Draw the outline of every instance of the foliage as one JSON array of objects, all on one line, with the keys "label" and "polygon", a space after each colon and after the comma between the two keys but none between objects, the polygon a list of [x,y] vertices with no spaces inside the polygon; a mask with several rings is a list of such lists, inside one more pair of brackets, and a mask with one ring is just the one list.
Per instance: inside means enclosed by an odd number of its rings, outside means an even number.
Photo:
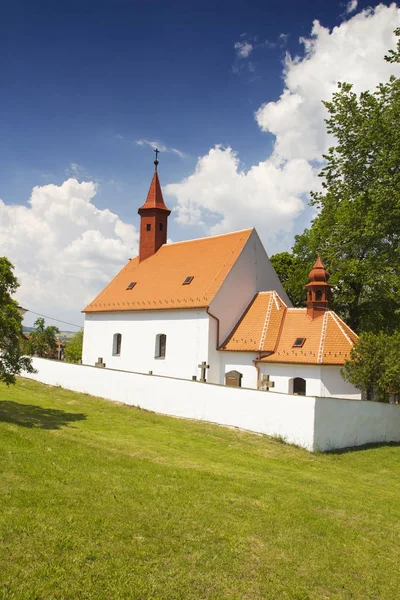
[{"label": "foliage", "polygon": [[310,263],[305,262],[290,252],[281,252],[270,257],[270,260],[282,284],[284,289],[293,305],[294,306],[306,306],[306,294],[304,287],[308,280],[308,275],[315,260]]},{"label": "foliage", "polygon": [[12,299],[11,295],[15,293],[19,284],[13,272],[13,266],[6,257],[0,257],[0,380],[6,383],[7,385],[15,383],[15,376],[19,374],[23,371],[30,372],[34,372],[30,358],[24,357],[21,351],[20,344],[22,332],[22,318],[18,310],[18,304]]},{"label": "foliage", "polygon": [[398,543],[400,531],[400,447],[393,446],[336,454],[313,454],[268,438],[200,422],[177,419],[22,379],[10,390],[1,389],[0,414],[0,503],[0,558],[1,570],[0,597],[8,600],[59,599],[199,600],[270,599],[392,600],[398,597]]},{"label": "foliage", "polygon": [[359,342],[352,347],[350,358],[345,364],[342,370],[342,374],[344,378],[364,392],[367,400],[376,399],[387,403],[390,394],[400,394],[400,332],[396,332],[391,335],[380,332],[376,334],[372,332],[365,332],[360,335]]},{"label": "foliage", "polygon": [[[331,102],[324,102],[329,114],[326,131],[334,136],[336,145],[324,156],[326,163],[320,175],[322,179],[322,191],[312,193],[312,204],[320,209],[310,228],[296,238],[293,250],[295,258],[309,265],[319,251],[332,276],[330,281],[335,287],[333,307],[355,331],[392,331],[400,326],[399,298],[400,294],[400,79],[392,76],[387,83],[379,84],[374,92],[366,91],[357,96],[347,82],[340,85]],[[385,59],[391,62],[400,62],[400,39],[396,50],[392,50]],[[400,35],[400,28],[395,32]]]},{"label": "foliage", "polygon": [[50,358],[55,357],[57,348],[56,334],[59,333],[59,329],[55,326],[49,326],[45,327],[45,318],[37,318],[34,324],[35,329],[30,334],[27,344],[27,354]]},{"label": "foliage", "polygon": [[65,353],[66,361],[72,363],[79,363],[82,358],[83,336],[83,330],[75,333],[68,343],[65,349]]}]

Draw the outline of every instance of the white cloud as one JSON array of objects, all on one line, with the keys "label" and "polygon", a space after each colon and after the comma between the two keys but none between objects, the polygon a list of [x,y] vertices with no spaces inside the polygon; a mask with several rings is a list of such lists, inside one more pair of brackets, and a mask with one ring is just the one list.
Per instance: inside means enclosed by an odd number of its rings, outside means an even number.
[{"label": "white cloud", "polygon": [[228,231],[254,225],[262,235],[269,250],[274,252],[290,245],[288,233],[292,231],[297,217],[304,210],[309,192],[319,188],[318,164],[331,141],[326,134],[324,120],[327,115],[321,100],[330,100],[339,80],[353,83],[355,91],[374,89],[378,82],[387,80],[393,71],[400,75],[400,66],[386,63],[383,58],[389,49],[395,47],[396,41],[393,30],[400,21],[400,9],[394,4],[388,7],[383,5],[362,11],[331,31],[315,21],[309,38],[301,38],[304,49],[303,55],[294,57],[287,55],[284,66],[284,89],[278,101],[263,104],[254,115],[260,129],[275,136],[273,151],[269,157],[246,171],[240,168],[238,157],[232,149],[217,146],[199,159],[194,173],[179,183],[166,186],[165,192],[177,199],[177,220],[182,223],[193,224],[203,223],[206,232]]},{"label": "white cloud", "polygon": [[256,225],[258,229],[269,232],[270,239],[275,239],[278,233],[292,232],[294,218],[305,208],[299,194],[313,183],[314,177],[313,169],[305,160],[300,159],[281,165],[272,161],[261,162],[246,172],[240,168],[238,157],[230,147],[216,146],[206,155],[199,159],[195,173],[180,183],[167,185],[164,189],[165,195],[174,196],[177,200],[177,221],[183,224],[204,224],[204,214],[217,218],[218,222],[208,228],[209,233],[215,234]]},{"label": "white cloud", "polygon": [[83,320],[79,312],[111,279],[131,256],[137,254],[138,234],[134,227],[121,221],[119,217],[108,209],[100,210],[92,203],[97,191],[93,182],[79,182],[75,179],[69,179],[60,186],[54,185],[36,186],[33,190],[28,205],[8,205],[0,200],[0,254],[8,257],[14,265],[21,285],[16,296],[20,304],[35,311],[79,324]]},{"label": "white cloud", "polygon": [[183,152],[175,148],[166,146],[165,144],[159,141],[153,141],[145,139],[138,139],[133,143],[140,146],[148,146],[154,149],[157,149],[161,152],[166,152],[173,153],[177,155],[182,159],[187,158],[187,155]]},{"label": "white cloud", "polygon": [[349,14],[353,12],[357,9],[358,4],[358,0],[351,0],[347,3],[346,8],[346,13]]},{"label": "white cloud", "polygon": [[237,52],[237,53],[238,58],[246,58],[250,55],[253,50],[253,46],[250,42],[246,41],[239,41],[234,44],[234,47]]}]

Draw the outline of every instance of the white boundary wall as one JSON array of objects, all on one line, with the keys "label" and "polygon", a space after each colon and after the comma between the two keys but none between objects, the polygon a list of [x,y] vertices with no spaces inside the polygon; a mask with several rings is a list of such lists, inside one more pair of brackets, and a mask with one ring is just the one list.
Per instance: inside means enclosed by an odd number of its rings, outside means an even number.
[{"label": "white boundary wall", "polygon": [[39,373],[24,376],[40,382],[137,406],[163,414],[207,421],[240,428],[259,433],[275,436],[282,436],[287,442],[296,444],[310,450],[326,450],[354,446],[372,442],[400,441],[400,405],[391,405],[366,402],[292,395],[207,384],[174,378],[70,364],[56,361],[34,358],[32,363]]}]

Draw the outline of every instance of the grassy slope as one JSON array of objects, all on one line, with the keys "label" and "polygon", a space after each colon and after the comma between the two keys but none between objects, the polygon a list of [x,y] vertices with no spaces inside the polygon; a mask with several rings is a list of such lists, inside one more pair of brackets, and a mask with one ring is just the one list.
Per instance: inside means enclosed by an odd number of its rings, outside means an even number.
[{"label": "grassy slope", "polygon": [[0,597],[8,600],[49,599],[268,599],[313,599],[334,598],[391,599],[398,598],[400,521],[400,447],[385,447],[336,455],[313,455],[265,437],[196,422],[174,419],[21,379],[15,388],[0,387]]}]

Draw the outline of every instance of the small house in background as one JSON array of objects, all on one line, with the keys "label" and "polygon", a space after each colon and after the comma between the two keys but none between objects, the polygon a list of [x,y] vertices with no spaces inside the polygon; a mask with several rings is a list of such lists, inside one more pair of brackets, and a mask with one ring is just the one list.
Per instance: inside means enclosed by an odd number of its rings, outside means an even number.
[{"label": "small house in background", "polygon": [[328,282],[329,276],[319,256],[306,284],[307,308],[301,309],[293,308],[255,230],[248,229],[215,236],[167,244],[167,229],[170,212],[164,202],[157,170],[158,159],[146,201],[138,210],[141,219],[139,252],[85,309],[85,331],[82,360],[83,364],[95,365],[100,355],[108,368],[170,376],[191,380],[197,377],[212,383],[302,395],[328,396],[359,399],[360,392],[341,378],[340,370],[358,336],[329,308],[330,286]]}]

